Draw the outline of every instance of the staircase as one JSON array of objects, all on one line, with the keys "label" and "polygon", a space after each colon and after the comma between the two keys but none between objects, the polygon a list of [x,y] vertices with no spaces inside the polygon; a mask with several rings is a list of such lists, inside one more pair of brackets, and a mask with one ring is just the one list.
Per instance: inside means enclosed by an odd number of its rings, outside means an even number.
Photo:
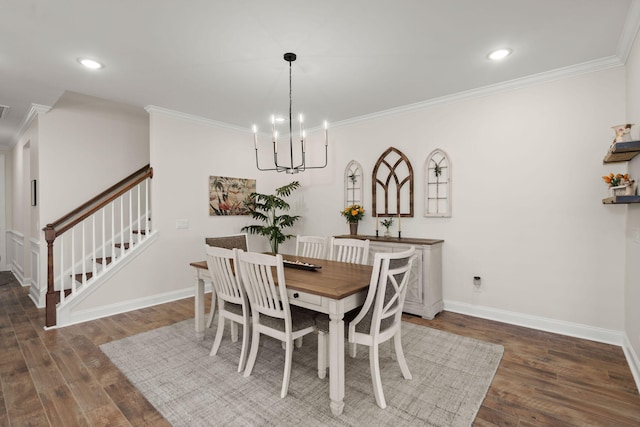
[{"label": "staircase", "polygon": [[91,289],[95,289],[122,263],[147,244],[155,234],[151,228],[150,211],[150,181],[153,175],[153,169],[147,165],[100,194],[44,228],[47,250],[46,327],[56,327],[58,314],[83,295],[87,295]]}]

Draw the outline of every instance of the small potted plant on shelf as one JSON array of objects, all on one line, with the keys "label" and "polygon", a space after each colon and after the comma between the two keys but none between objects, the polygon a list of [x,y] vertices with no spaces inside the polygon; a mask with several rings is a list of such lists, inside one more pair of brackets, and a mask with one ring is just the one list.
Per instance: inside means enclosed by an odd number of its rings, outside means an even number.
[{"label": "small potted plant on shelf", "polygon": [[636,185],[634,180],[629,178],[629,174],[615,174],[611,173],[602,177],[605,182],[609,185],[609,191],[611,196],[628,195],[635,195]]},{"label": "small potted plant on shelf", "polygon": [[389,229],[393,224],[393,218],[388,218],[381,221],[382,226],[385,227],[384,237],[390,237],[391,235],[391,233]]},{"label": "small potted plant on shelf", "polygon": [[350,235],[357,235],[357,230],[359,221],[363,218],[365,210],[360,204],[354,204],[347,207],[340,212],[345,218],[350,227]]}]

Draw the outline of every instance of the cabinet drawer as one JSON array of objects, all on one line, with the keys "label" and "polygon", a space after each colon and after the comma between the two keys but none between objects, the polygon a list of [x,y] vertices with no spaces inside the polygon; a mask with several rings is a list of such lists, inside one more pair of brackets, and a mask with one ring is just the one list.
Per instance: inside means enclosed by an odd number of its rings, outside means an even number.
[{"label": "cabinet drawer", "polygon": [[303,302],[309,304],[321,306],[322,302],[322,296],[307,293],[291,289],[287,289],[287,293],[290,301],[294,300]]}]

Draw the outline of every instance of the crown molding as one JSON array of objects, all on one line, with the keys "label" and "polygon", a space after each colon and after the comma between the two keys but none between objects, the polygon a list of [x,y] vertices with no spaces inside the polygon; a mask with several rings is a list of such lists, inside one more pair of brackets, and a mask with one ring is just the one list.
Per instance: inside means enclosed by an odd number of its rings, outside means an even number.
[{"label": "crown molding", "polygon": [[580,75],[622,66],[625,64],[616,56],[611,56],[596,60],[532,75],[453,94],[374,113],[345,120],[331,123],[332,128],[349,125],[380,118],[387,117],[417,111],[444,104],[448,104],[495,94],[568,78]]},{"label": "crown molding", "polygon": [[201,117],[181,112],[151,105],[149,105],[143,108],[150,114],[157,114],[169,117],[209,126],[221,128],[247,133],[252,133],[251,129],[227,123]]},{"label": "crown molding", "polygon": [[15,146],[29,128],[36,117],[40,114],[44,114],[49,112],[52,107],[38,104],[31,104],[30,110],[26,115],[17,133],[16,134],[11,147]]},{"label": "crown molding", "polygon": [[624,64],[626,63],[631,51],[640,27],[640,0],[632,0],[621,34],[618,44],[616,54]]}]

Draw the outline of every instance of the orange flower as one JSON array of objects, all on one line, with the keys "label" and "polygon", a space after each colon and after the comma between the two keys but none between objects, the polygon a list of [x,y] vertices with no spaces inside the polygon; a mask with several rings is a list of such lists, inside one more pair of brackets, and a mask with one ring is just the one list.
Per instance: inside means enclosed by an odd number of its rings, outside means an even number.
[{"label": "orange flower", "polygon": [[603,181],[613,187],[615,187],[628,184],[634,181],[629,178],[629,174],[622,174],[618,173],[618,174],[611,173],[608,175],[602,176]]},{"label": "orange flower", "polygon": [[358,204],[354,204],[345,208],[341,213],[346,219],[348,223],[353,223],[357,222],[361,220],[364,214],[365,210],[363,207]]}]

